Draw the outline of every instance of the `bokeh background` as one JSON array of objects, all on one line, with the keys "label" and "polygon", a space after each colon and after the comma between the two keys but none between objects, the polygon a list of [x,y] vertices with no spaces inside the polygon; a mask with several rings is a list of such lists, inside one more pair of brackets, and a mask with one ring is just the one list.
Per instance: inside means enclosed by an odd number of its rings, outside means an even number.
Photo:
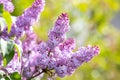
[{"label": "bokeh background", "polygon": [[[90,62],[84,64],[76,70],[74,74],[70,76],[67,76],[63,78],[57,78],[57,80],[120,80],[120,0],[46,0],[46,3],[45,8],[42,14],[41,15],[39,22],[37,22],[34,26],[34,30],[35,32],[41,40],[46,41],[48,37],[47,34],[50,29],[54,26],[54,23],[57,18],[60,14],[65,12],[68,13],[70,20],[70,26],[71,24],[70,30],[67,34],[67,37],[71,37],[75,39],[76,41],[76,45],[77,47],[84,46],[89,45],[87,44],[96,45],[100,47],[100,54],[92,59]],[[34,0],[12,0],[14,4],[15,8],[14,12],[10,15],[14,16],[17,16],[21,15],[24,10],[31,5]],[[44,75],[44,77],[40,80],[46,80],[46,75]]]}]

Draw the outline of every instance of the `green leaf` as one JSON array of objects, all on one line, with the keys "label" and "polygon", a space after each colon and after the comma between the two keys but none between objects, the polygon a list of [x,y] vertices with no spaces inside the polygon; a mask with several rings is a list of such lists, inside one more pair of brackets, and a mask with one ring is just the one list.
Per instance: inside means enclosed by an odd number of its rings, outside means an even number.
[{"label": "green leaf", "polygon": [[6,22],[8,27],[8,34],[10,32],[12,24],[12,21],[11,16],[9,12],[4,10],[2,15]]},{"label": "green leaf", "polygon": [[6,75],[5,80],[13,80],[11,79],[7,76]]},{"label": "green leaf", "polygon": [[22,50],[19,45],[15,44],[14,45],[14,46],[18,54],[19,60],[21,59],[22,54]]},{"label": "green leaf", "polygon": [[5,66],[11,61],[14,55],[14,42],[12,41],[6,41],[2,39],[0,39],[0,48],[3,58],[4,67]]},{"label": "green leaf", "polygon": [[17,72],[15,72],[11,74],[10,77],[12,80],[21,80],[21,75]]},{"label": "green leaf", "polygon": [[0,14],[4,13],[3,12],[3,4],[0,4]]},{"label": "green leaf", "polygon": [[0,78],[1,80],[2,76],[0,73]]}]

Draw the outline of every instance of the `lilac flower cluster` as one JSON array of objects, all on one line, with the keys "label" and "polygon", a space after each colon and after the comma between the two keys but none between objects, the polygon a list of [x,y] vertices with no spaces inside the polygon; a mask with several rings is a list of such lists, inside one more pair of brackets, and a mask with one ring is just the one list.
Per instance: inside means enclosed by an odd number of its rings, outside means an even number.
[{"label": "lilac flower cluster", "polygon": [[[67,14],[66,13],[62,13],[58,18],[52,30],[49,31],[48,36],[48,41],[44,42],[39,40],[33,31],[32,27],[31,26],[38,20],[39,16],[39,15],[43,10],[45,1],[43,0],[35,0],[31,7],[30,7],[24,11],[24,12],[22,15],[17,17],[15,24],[13,24],[11,30],[9,34],[7,32],[7,28],[5,28],[2,32],[1,38],[6,39],[4,40],[9,39],[14,36],[15,37],[15,41],[22,49],[23,50],[21,59],[19,61],[17,53],[16,55],[15,53],[13,60],[12,58],[11,62],[6,66],[6,70],[10,72],[10,73],[18,71],[22,76],[23,80],[29,79],[29,80],[44,73],[49,74],[49,76],[56,76],[63,77],[67,75],[71,75],[75,70],[77,68],[82,64],[89,61],[95,56],[99,53],[99,48],[96,46],[91,46],[89,45],[85,47],[80,47],[76,52],[72,50],[76,49],[75,48],[75,41],[71,38],[66,39],[66,33],[69,29],[69,19]],[[23,35],[25,35],[25,39],[21,41],[19,38]],[[1,62],[2,58],[0,56],[0,63],[2,66]]]},{"label": "lilac flower cluster", "polygon": [[[87,62],[93,58],[93,57],[99,53],[99,48],[96,46],[90,46],[90,45],[86,47],[81,47],[78,51],[74,52],[73,51],[75,48],[75,42],[72,38],[66,39],[66,37],[65,33],[68,31],[69,27],[69,21],[68,17],[66,13],[62,13],[58,18],[53,29],[49,32],[48,36],[49,38],[47,42],[42,42],[42,41],[37,43],[36,41],[36,44],[33,40],[31,43],[32,45],[32,42],[36,45],[31,48],[33,49],[28,49],[31,47],[29,46],[26,47],[30,47],[25,49],[32,51],[31,52],[29,56],[29,59],[27,61],[27,67],[23,70],[25,75],[24,76],[26,77],[31,77],[33,73],[34,76],[34,72],[38,72],[40,70],[41,72],[48,73],[54,70],[54,73],[58,75],[56,76],[63,77],[67,75],[71,75],[75,70],[77,68],[82,64],[85,62]],[[30,75],[28,76],[28,71],[25,70],[29,68],[30,69],[31,69],[29,73],[31,76]],[[38,70],[35,69],[37,68]],[[29,42],[28,40],[27,42]]]},{"label": "lilac flower cluster", "polygon": [[12,3],[11,0],[0,0],[0,4],[3,4],[5,10],[6,10],[11,13],[12,11],[13,13],[14,7]]},{"label": "lilac flower cluster", "polygon": [[30,27],[38,20],[39,16],[39,14],[43,11],[45,3],[45,1],[43,0],[35,0],[35,1],[32,5],[32,6],[25,10],[21,16],[18,16],[15,22],[12,26],[11,30],[9,34],[7,32],[7,28],[3,30],[2,34],[1,32],[3,38],[6,39],[7,39],[11,37],[16,36],[17,38],[17,39],[21,37],[25,32],[25,31],[30,30]]},{"label": "lilac flower cluster", "polygon": [[65,34],[68,30],[69,26],[69,20],[67,14],[61,14],[58,18],[53,29],[52,29],[48,35],[49,39],[47,43],[48,45],[51,49],[55,47],[61,43],[65,40]]}]

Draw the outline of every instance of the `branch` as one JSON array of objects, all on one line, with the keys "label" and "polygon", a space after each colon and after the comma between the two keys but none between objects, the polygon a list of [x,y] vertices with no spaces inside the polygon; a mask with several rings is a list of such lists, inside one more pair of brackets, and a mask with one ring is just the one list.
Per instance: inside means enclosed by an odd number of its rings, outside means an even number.
[{"label": "branch", "polygon": [[28,79],[26,80],[31,80],[31,79],[36,77],[43,73],[43,71],[42,71],[40,72],[39,72]]}]

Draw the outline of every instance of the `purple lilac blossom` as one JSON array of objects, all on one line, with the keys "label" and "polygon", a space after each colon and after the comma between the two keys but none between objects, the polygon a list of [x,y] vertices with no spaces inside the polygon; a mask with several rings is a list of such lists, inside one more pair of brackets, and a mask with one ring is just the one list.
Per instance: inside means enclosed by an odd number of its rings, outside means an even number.
[{"label": "purple lilac blossom", "polygon": [[[14,25],[12,25],[10,33],[8,35],[7,28],[4,28],[2,32],[1,33],[1,38],[5,39],[6,40],[10,39],[10,37],[14,37],[16,33],[16,27],[15,29]],[[20,28],[20,30],[21,30],[21,29]]]},{"label": "purple lilac blossom", "polygon": [[77,68],[84,63],[90,61],[93,57],[99,53],[99,48],[96,46],[92,47],[94,46],[89,46],[85,47],[81,47],[78,51],[71,55],[71,58],[67,57],[69,58],[65,58],[64,55],[59,61],[58,59],[57,66],[55,68],[56,73],[59,77],[63,77],[67,75],[71,75],[75,70]]},{"label": "purple lilac blossom", "polygon": [[0,0],[0,4],[3,4],[5,10],[6,10],[11,13],[12,13],[14,9],[14,5],[12,4],[11,0]]},{"label": "purple lilac blossom", "polygon": [[48,66],[49,58],[47,54],[48,53],[40,53],[35,52],[31,53],[30,57],[28,58],[30,58],[29,62],[31,67],[36,66],[38,66],[42,69],[44,69]]},{"label": "purple lilac blossom", "polygon": [[[48,41],[48,42],[41,42],[36,46],[35,50],[30,56],[30,65],[31,67],[35,66],[39,66],[42,69],[55,70],[55,74],[57,74],[57,76],[62,77],[66,76],[67,75],[71,75],[75,70],[77,68],[85,62],[87,62],[93,58],[93,57],[99,53],[99,48],[97,46],[93,46],[81,47],[78,51],[74,52],[73,51],[75,48],[75,41],[71,38],[69,38],[65,40],[65,36],[63,37],[64,39],[63,41],[59,41],[60,37],[61,38],[60,36],[65,34],[64,32],[68,31],[68,28],[69,22],[65,24],[67,25],[64,25],[64,27],[68,27],[63,29],[66,29],[60,32],[60,30],[54,30],[59,28],[54,28],[57,26],[54,26],[54,27],[49,34],[49,37]],[[65,16],[62,15],[64,14],[62,14],[60,18],[57,18],[61,20],[61,23],[63,19],[64,22],[64,18]],[[55,41],[55,45],[50,45],[49,44],[50,41],[53,42],[52,44],[54,44],[54,41]],[[68,18],[65,18],[66,19],[69,21]],[[56,45],[56,41],[58,41],[57,43]],[[56,38],[57,36],[58,40]],[[66,13],[65,15],[67,15]],[[61,17],[62,19],[60,19]],[[61,27],[63,27],[62,25]]]},{"label": "purple lilac blossom", "polygon": [[[37,44],[33,50],[34,51],[30,56],[31,61],[30,59],[30,65],[33,66],[38,66],[42,69],[45,69],[48,65],[48,63],[50,59],[48,55],[49,49],[46,44],[45,42],[41,42]],[[34,61],[35,60],[37,61]]]},{"label": "purple lilac blossom", "polygon": [[59,45],[60,50],[62,51],[67,50],[65,51],[70,51],[74,49],[75,49],[75,41],[71,38],[68,39],[63,43]]},{"label": "purple lilac blossom", "polygon": [[25,35],[25,40],[22,41],[22,46],[24,55],[25,54],[29,54],[30,52],[28,51],[33,51],[33,50],[37,44],[36,42],[37,38],[37,37],[33,30],[30,30],[26,32]]},{"label": "purple lilac blossom", "polygon": [[20,28],[24,28],[24,30],[29,30],[30,29],[30,25],[31,27],[34,23],[34,22],[38,20],[39,16],[39,14],[43,11],[45,3],[45,1],[43,0],[35,0],[35,1],[32,5],[32,6],[25,10],[22,15],[18,17],[16,22],[16,26]]},{"label": "purple lilac blossom", "polygon": [[[3,37],[2,38],[10,39],[11,36],[16,36],[15,41],[16,43],[22,47],[23,51],[22,59],[20,63],[17,54],[14,55],[13,61],[12,59],[8,65],[7,65],[6,69],[11,73],[16,71],[22,74],[24,80],[28,79],[32,77],[39,72],[42,71],[45,73],[48,71],[54,70],[58,77],[63,77],[67,75],[71,75],[75,70],[77,68],[84,63],[89,61],[95,56],[99,53],[99,49],[97,46],[93,46],[81,47],[75,52],[72,51],[75,49],[75,41],[71,38],[66,39],[66,33],[69,29],[69,21],[68,17],[66,13],[62,13],[58,18],[53,28],[49,33],[48,36],[49,38],[47,42],[39,41],[38,41],[37,37],[31,27],[34,23],[34,22],[38,20],[39,16],[39,12],[40,14],[43,10],[44,4],[44,0],[35,0],[35,1],[32,5],[32,6],[25,10],[23,14],[17,18],[16,22],[12,26],[10,34],[7,34],[7,29],[4,29],[2,33]],[[22,42],[17,40],[23,33],[25,34],[25,38]]]},{"label": "purple lilac blossom", "polygon": [[93,57],[97,55],[99,51],[99,48],[96,46],[94,46],[94,47],[89,45],[86,47],[81,47],[74,55],[73,53],[73,57],[76,57],[76,59],[82,62],[87,62]]},{"label": "purple lilac blossom", "polygon": [[40,14],[43,10],[44,9],[45,1],[43,0],[35,0],[31,7],[30,7],[24,11],[22,15],[17,17],[16,22],[15,20],[15,24],[13,24],[11,30],[9,34],[7,33],[7,29],[5,28],[6,29],[2,31],[3,35],[1,36],[5,37],[4,36],[9,38],[13,36],[13,35],[17,37],[17,38],[21,37],[23,33],[26,33],[24,32],[28,30],[29,31],[31,26],[38,20]]},{"label": "purple lilac blossom", "polygon": [[[17,18],[16,23],[17,28],[20,28],[17,30],[21,29],[21,31],[19,33],[21,32],[22,34],[22,31],[25,31],[30,29],[30,25],[31,27],[35,22],[36,21],[38,20],[39,16],[39,14],[43,11],[45,3],[45,1],[43,0],[35,0],[31,7],[30,7],[24,11],[22,15]],[[18,33],[18,38],[20,36]]]},{"label": "purple lilac blossom", "polygon": [[54,28],[50,31],[48,35],[49,39],[47,43],[48,43],[48,46],[52,49],[64,41],[66,37],[65,34],[68,30],[69,28],[69,21],[68,17],[66,13],[62,13],[58,18],[56,22],[55,23]]},{"label": "purple lilac blossom", "polygon": [[26,80],[25,78],[30,78],[33,74],[35,71],[35,66],[31,67],[28,59],[26,63],[25,62],[23,69],[22,67],[23,70],[22,75],[24,78]]},{"label": "purple lilac blossom", "polygon": [[77,68],[82,64],[91,60],[94,56],[98,55],[99,51],[99,48],[96,46],[90,46],[90,45],[86,47],[80,47],[80,49],[73,54],[70,59],[67,65],[68,67],[68,75],[70,75],[72,70],[76,69]]},{"label": "purple lilac blossom", "polygon": [[33,52],[35,53],[34,51],[36,50],[34,49],[36,45],[35,46],[36,42],[36,39],[37,41],[35,33],[34,34],[33,30],[30,29],[33,29],[29,27],[31,26],[35,23],[34,22],[38,20],[39,15],[43,10],[45,1],[44,3],[44,0],[35,0],[35,1],[31,7],[25,10],[23,14],[17,18],[16,22],[15,23],[14,25],[13,23],[11,30],[9,34],[7,32],[7,28],[5,28],[2,32],[2,38],[9,39],[11,39],[9,38],[15,36],[15,40],[15,42],[18,42],[18,40],[17,41],[16,39],[19,39],[19,38],[24,31],[26,36],[26,37],[24,41],[22,41],[23,54],[22,57],[22,65],[20,64],[21,65],[14,64],[17,63],[18,60],[16,54],[15,55],[15,56],[12,61],[8,64],[6,68],[9,72],[13,72],[17,71],[19,72],[21,71],[17,69],[16,66],[22,67],[20,66],[24,67],[24,64],[25,66],[27,61],[28,63],[29,58],[28,60],[29,56],[28,55]]},{"label": "purple lilac blossom", "polygon": [[32,76],[33,72],[32,70],[31,72],[31,69],[27,67],[26,66],[23,70],[23,76],[27,78],[30,78]]},{"label": "purple lilac blossom", "polygon": [[68,57],[66,58],[70,58],[71,57],[73,53],[73,49],[75,49],[75,41],[71,38],[68,39],[63,43],[59,45],[59,49],[61,50],[63,56]]},{"label": "purple lilac blossom", "polygon": [[64,77],[67,73],[67,66],[63,65],[62,66],[56,67],[55,71],[56,69],[56,74],[61,77]]}]

